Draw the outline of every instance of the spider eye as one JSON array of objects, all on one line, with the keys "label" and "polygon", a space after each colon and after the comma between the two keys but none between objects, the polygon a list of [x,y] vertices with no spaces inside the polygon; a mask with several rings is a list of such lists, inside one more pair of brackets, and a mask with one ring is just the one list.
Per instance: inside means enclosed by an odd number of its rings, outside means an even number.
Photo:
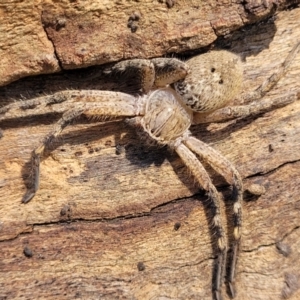
[{"label": "spider eye", "polygon": [[215,68],[213,68],[215,67],[211,68],[211,72],[214,73],[215,72]]}]

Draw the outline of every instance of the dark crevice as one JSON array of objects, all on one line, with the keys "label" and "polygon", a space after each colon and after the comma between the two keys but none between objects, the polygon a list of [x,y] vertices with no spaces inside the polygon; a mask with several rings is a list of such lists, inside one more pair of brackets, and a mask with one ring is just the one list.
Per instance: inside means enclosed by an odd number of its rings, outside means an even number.
[{"label": "dark crevice", "polygon": [[55,44],[49,35],[42,21],[42,15],[41,17],[41,24],[44,31],[46,35],[48,40],[49,40],[53,47],[54,51],[55,59],[56,57],[59,66],[61,70],[64,70],[63,64],[62,63],[57,52]]},{"label": "dark crevice", "polygon": [[[104,218],[106,217],[101,218],[91,219],[92,220],[81,218],[75,218],[69,219],[50,222],[40,223],[27,224],[27,226],[31,226],[32,230],[29,232],[22,232],[15,236],[16,237],[0,240],[0,243],[4,241],[11,241],[17,239],[19,236],[24,235],[31,234],[34,229],[34,227],[38,227],[55,225],[62,224],[69,224],[79,222],[92,223],[105,222],[103,223],[114,222],[120,220],[125,220],[132,219],[141,218],[149,216],[154,213],[152,212],[159,208],[166,206],[170,204],[179,203],[184,201],[189,198],[193,197],[193,195],[190,196],[171,200],[163,203],[151,208],[148,212],[144,212],[133,214],[131,214],[120,216],[109,218]],[[154,212],[155,214],[164,213],[162,212]]]}]

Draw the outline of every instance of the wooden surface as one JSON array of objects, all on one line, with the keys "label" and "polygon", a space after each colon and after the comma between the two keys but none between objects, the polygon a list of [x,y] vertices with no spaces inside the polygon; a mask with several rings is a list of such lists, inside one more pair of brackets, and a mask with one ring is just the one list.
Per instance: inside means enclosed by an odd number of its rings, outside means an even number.
[{"label": "wooden surface", "polygon": [[[247,24],[251,24],[274,14],[277,8],[282,9],[300,2],[299,0],[258,0],[243,1],[211,0],[207,1],[197,0],[186,1],[182,0],[145,0],[141,1],[131,0],[122,1],[118,0],[81,0],[75,1],[63,0],[59,1],[47,0],[10,0],[0,2],[0,55],[1,59],[0,78],[0,86],[30,75],[54,73],[62,69],[71,69],[130,58],[139,57],[145,58],[165,55],[167,53],[175,53],[198,48],[210,45],[219,36],[223,36]],[[131,17],[138,14],[138,19]]]},{"label": "wooden surface", "polygon": [[[149,149],[142,145],[134,131],[119,122],[97,123],[89,124],[85,121],[68,128],[42,165],[40,190],[30,203],[24,205],[19,202],[25,191],[24,177],[28,174],[28,161],[32,150],[49,130],[60,115],[47,114],[28,118],[5,121],[0,124],[4,135],[0,141],[0,299],[211,299],[212,268],[215,257],[212,246],[212,238],[208,227],[211,215],[206,205],[207,201],[177,156],[164,149]],[[255,117],[223,125],[195,126],[191,130],[196,137],[212,145],[233,162],[242,175],[245,184],[258,183],[265,187],[266,193],[258,198],[245,194],[242,250],[240,254],[236,284],[238,291],[237,299],[300,299],[300,293],[300,142],[300,100],[290,105]],[[300,37],[300,8],[279,13],[275,22],[262,23],[234,33],[229,40],[220,40],[220,45],[231,44],[231,50],[242,55],[245,67],[245,79],[244,90],[254,90],[282,61]],[[94,87],[97,83],[75,82],[60,74],[26,79],[2,88],[0,94],[7,103],[15,98],[68,88],[81,88]],[[286,75],[267,97],[276,97],[300,89],[300,53]],[[221,178],[211,174],[219,189],[227,197],[228,188]],[[225,210],[229,220],[229,204]],[[224,290],[224,300],[228,298]]]}]

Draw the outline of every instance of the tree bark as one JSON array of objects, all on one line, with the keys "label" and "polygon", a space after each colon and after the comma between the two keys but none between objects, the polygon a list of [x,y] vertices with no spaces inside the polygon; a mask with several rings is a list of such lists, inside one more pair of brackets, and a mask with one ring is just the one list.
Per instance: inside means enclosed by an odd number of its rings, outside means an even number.
[{"label": "tree bark", "polygon": [[300,0],[251,0],[243,1],[211,0],[206,1],[196,0],[183,1],[165,0],[148,0],[144,1],[132,0],[113,0],[77,1],[29,0],[25,1],[11,0],[0,3],[1,20],[0,27],[0,55],[1,59],[0,78],[0,87],[11,82],[29,75],[48,74],[64,69],[72,69],[137,57],[146,58],[196,49],[209,45],[219,37],[227,34],[248,24],[252,24],[274,14],[277,9],[283,9],[300,3]]},{"label": "tree bark", "polygon": [[[209,229],[211,218],[207,200],[176,154],[163,149],[150,149],[143,145],[133,130],[116,121],[90,123],[84,120],[67,128],[53,150],[42,163],[40,189],[33,200],[25,205],[20,202],[26,189],[24,180],[29,172],[28,162],[32,151],[61,116],[45,110],[45,114],[2,122],[3,136],[0,142],[0,299],[176,299],[211,299],[212,272],[215,259],[214,239]],[[258,198],[245,192],[243,212],[243,234],[236,281],[237,299],[300,299],[300,170],[300,100],[289,105],[257,116],[223,124],[199,125],[191,128],[192,134],[217,149],[235,165],[241,174],[246,188],[254,183],[264,186],[267,191]],[[245,27],[217,40],[216,47],[226,47],[244,58],[244,92],[255,89],[285,58],[300,37],[300,8],[282,11],[272,20]],[[0,93],[6,104],[21,96],[29,97],[64,89],[109,88],[102,81],[76,80],[83,70],[77,72],[38,76],[24,79],[1,88]],[[300,89],[300,53],[287,73],[266,97],[270,98],[287,95]],[[224,196],[223,220],[231,233],[231,205],[227,199],[229,188],[220,177],[211,172],[215,184]],[[170,45],[166,42],[155,52],[156,46],[150,43],[143,45],[146,52],[140,52],[145,57],[164,54]],[[61,65],[79,67],[80,63],[65,63],[64,58],[65,48],[54,42],[58,29],[51,38]],[[172,32],[175,51],[195,49],[180,44],[179,33]],[[184,2],[178,1],[170,9],[165,2],[161,9],[168,15]],[[123,56],[111,55],[108,61],[139,56],[129,51]],[[247,21],[237,27],[230,17],[223,28],[237,29]],[[82,66],[94,64],[95,60],[83,61]],[[125,21],[134,4],[127,7]],[[144,23],[152,21],[142,12]],[[196,28],[200,36],[206,32],[200,28]],[[216,36],[208,40],[206,45],[215,40]],[[229,299],[224,288],[224,299]],[[238,104],[241,98],[233,101]],[[200,43],[195,48],[205,45]]]}]

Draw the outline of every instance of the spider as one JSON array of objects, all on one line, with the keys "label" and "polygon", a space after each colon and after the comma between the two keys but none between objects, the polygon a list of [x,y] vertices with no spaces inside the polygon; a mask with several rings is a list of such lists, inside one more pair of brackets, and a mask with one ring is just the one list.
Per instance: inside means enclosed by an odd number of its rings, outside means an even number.
[{"label": "spider", "polygon": [[[14,118],[20,114],[25,115],[33,108],[38,111],[37,105],[50,106],[58,105],[65,111],[52,130],[32,153],[33,175],[28,189],[22,200],[23,204],[29,202],[35,195],[39,187],[40,163],[46,149],[72,121],[82,115],[90,117],[101,117],[106,116],[124,119],[131,125],[135,126],[142,135],[151,141],[163,146],[167,146],[175,151],[195,178],[198,183],[206,192],[211,202],[210,206],[213,215],[212,225],[217,241],[217,265],[212,289],[214,299],[221,299],[221,289],[223,281],[223,275],[226,263],[227,243],[220,210],[220,197],[207,172],[198,158],[206,162],[221,175],[232,186],[233,216],[233,240],[230,246],[232,253],[230,260],[228,273],[226,279],[231,297],[235,297],[234,281],[239,247],[241,238],[242,218],[243,185],[241,176],[237,170],[224,156],[208,145],[192,136],[188,128],[193,124],[219,122],[259,113],[276,107],[283,106],[296,100],[299,96],[294,94],[268,101],[260,100],[277,82],[281,78],[296,55],[300,47],[298,42],[293,48],[282,64],[273,75],[265,80],[256,90],[249,93],[245,96],[245,100],[253,102],[247,105],[226,107],[227,103],[238,96],[241,92],[243,69],[239,56],[224,50],[215,50],[192,58],[185,62],[172,58],[157,58],[149,60],[137,59],[119,62],[103,70],[103,74],[111,74],[115,71],[122,73],[129,69],[136,69],[141,80],[142,91],[144,95],[136,97],[132,95],[119,92],[90,90],[74,91],[67,90],[23,102],[12,103],[0,109],[0,120]],[[76,100],[76,107],[67,102],[71,99]]]}]

